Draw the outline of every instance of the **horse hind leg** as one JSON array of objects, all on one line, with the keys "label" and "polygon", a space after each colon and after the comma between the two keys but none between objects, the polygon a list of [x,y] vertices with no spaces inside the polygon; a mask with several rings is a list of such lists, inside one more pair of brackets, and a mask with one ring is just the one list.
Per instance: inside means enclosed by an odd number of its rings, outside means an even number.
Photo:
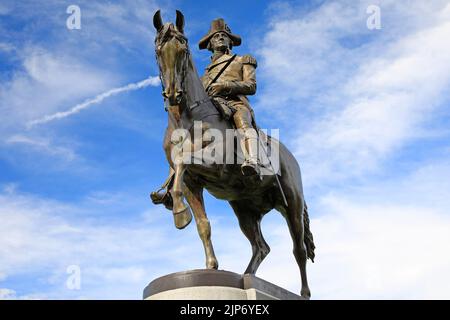
[{"label": "horse hind leg", "polygon": [[283,206],[280,210],[287,222],[293,243],[293,253],[299,267],[302,282],[301,295],[303,298],[310,299],[311,293],[308,285],[306,269],[307,256],[307,250],[304,239],[305,235],[303,214],[304,216],[304,203],[302,197],[298,196],[294,197],[288,197],[289,206],[287,207]]},{"label": "horse hind leg", "polygon": [[270,248],[264,239],[261,232],[260,223],[263,215],[258,211],[251,207],[248,201],[229,201],[239,221],[240,228],[251,244],[252,248],[252,257],[245,271],[245,274],[255,274],[262,261],[270,253]]},{"label": "horse hind leg", "polygon": [[193,212],[197,227],[198,232],[203,244],[205,252],[206,260],[206,269],[218,269],[218,262],[213,249],[211,238],[211,229],[210,224],[205,211],[203,197],[203,188],[193,188],[191,189],[185,186],[183,191],[186,198]]}]

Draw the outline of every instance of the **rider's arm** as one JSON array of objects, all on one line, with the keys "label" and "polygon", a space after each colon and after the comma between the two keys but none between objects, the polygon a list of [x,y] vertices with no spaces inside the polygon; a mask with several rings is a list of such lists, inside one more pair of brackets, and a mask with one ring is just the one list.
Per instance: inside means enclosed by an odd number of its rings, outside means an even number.
[{"label": "rider's arm", "polygon": [[251,95],[255,94],[256,90],[256,70],[257,64],[256,59],[249,55],[246,55],[241,58],[242,68],[243,68],[242,73],[242,81],[236,80],[226,82],[226,88],[225,92],[229,95]]}]

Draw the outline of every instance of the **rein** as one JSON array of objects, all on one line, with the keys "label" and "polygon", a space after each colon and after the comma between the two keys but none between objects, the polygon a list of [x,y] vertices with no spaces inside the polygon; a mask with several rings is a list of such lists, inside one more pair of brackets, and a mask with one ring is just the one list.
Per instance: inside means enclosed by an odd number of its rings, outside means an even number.
[{"label": "rein", "polygon": [[[160,71],[159,75],[163,89],[165,90],[162,71],[161,66],[159,62],[158,56],[158,52],[171,37],[172,36],[187,43],[187,38],[173,30],[169,25],[161,32],[159,37],[156,41],[157,47],[156,54],[156,58],[158,62],[159,70]],[[181,88],[184,93],[186,93],[186,81],[188,69],[188,62],[191,55],[188,45],[185,53],[182,73],[181,80]],[[180,113],[180,117],[187,110],[191,111],[208,103],[212,103],[211,96],[206,98],[194,101],[194,103],[186,108],[183,108],[182,113]],[[213,115],[220,115],[217,109],[215,109],[216,112],[212,113],[208,113],[204,115],[199,119],[195,119],[195,121],[201,121],[206,118]],[[170,109],[173,108],[178,107],[178,105],[170,106],[165,105],[164,108],[166,112],[170,112]],[[184,139],[175,143],[171,142],[173,144],[184,143],[188,136],[187,134]],[[190,132],[194,124],[194,120],[186,131]],[[183,97],[184,101],[186,102],[185,98]]]}]

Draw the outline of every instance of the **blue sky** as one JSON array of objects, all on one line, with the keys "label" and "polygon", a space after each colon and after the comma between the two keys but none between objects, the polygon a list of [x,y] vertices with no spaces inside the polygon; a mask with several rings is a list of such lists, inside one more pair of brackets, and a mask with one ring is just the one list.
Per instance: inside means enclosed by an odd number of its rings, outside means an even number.
[{"label": "blue sky", "polygon": [[[208,31],[211,20],[222,16],[244,41],[234,52],[256,56],[258,91],[251,99],[260,127],[280,129],[280,139],[292,150],[301,166],[317,249],[316,263],[308,265],[312,294],[315,299],[387,298],[392,299],[449,298],[450,188],[449,100],[450,76],[450,1],[278,1],[230,1],[213,4],[208,1],[48,1],[42,2],[1,0],[0,5],[0,245],[0,298],[139,299],[146,284],[159,275],[204,267],[203,250],[194,225],[180,232],[173,225],[171,213],[151,204],[148,195],[165,180],[167,169],[161,143],[167,120],[158,83],[154,79],[158,74],[154,56],[152,14],[161,8],[164,21],[175,21],[175,8],[185,13],[186,32],[199,72],[209,62],[209,53],[197,50],[197,41]],[[206,208],[212,224],[212,237],[221,269],[243,273],[252,253],[228,204],[206,195]],[[272,251],[260,268],[258,275],[297,293],[300,283],[287,226],[275,211],[264,218],[263,231]],[[69,116],[29,126],[31,122],[66,111],[101,94],[149,79],[150,86],[120,92]],[[66,29],[67,7],[73,3],[81,8],[81,30]],[[366,25],[368,5],[379,5],[381,12],[381,30],[369,30]],[[81,289],[67,289],[67,266],[78,265],[81,271]]]}]

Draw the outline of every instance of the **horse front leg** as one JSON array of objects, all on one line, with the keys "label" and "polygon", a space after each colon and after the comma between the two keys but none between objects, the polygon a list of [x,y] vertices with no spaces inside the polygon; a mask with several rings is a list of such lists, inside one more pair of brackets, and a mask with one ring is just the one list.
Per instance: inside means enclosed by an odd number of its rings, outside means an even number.
[{"label": "horse front leg", "polygon": [[215,255],[211,240],[211,229],[210,224],[205,211],[203,197],[203,188],[190,188],[185,185],[184,193],[189,204],[193,211],[194,216],[196,221],[198,232],[203,244],[205,252],[206,260],[206,269],[218,269],[218,262]]},{"label": "horse front leg", "polygon": [[173,201],[173,209],[174,221],[175,225],[178,229],[182,229],[186,227],[190,223],[192,219],[192,215],[188,205],[185,203],[183,193],[183,184],[184,173],[186,169],[185,165],[181,162],[175,164],[174,168],[175,172],[174,180],[172,189],[170,191]]}]

